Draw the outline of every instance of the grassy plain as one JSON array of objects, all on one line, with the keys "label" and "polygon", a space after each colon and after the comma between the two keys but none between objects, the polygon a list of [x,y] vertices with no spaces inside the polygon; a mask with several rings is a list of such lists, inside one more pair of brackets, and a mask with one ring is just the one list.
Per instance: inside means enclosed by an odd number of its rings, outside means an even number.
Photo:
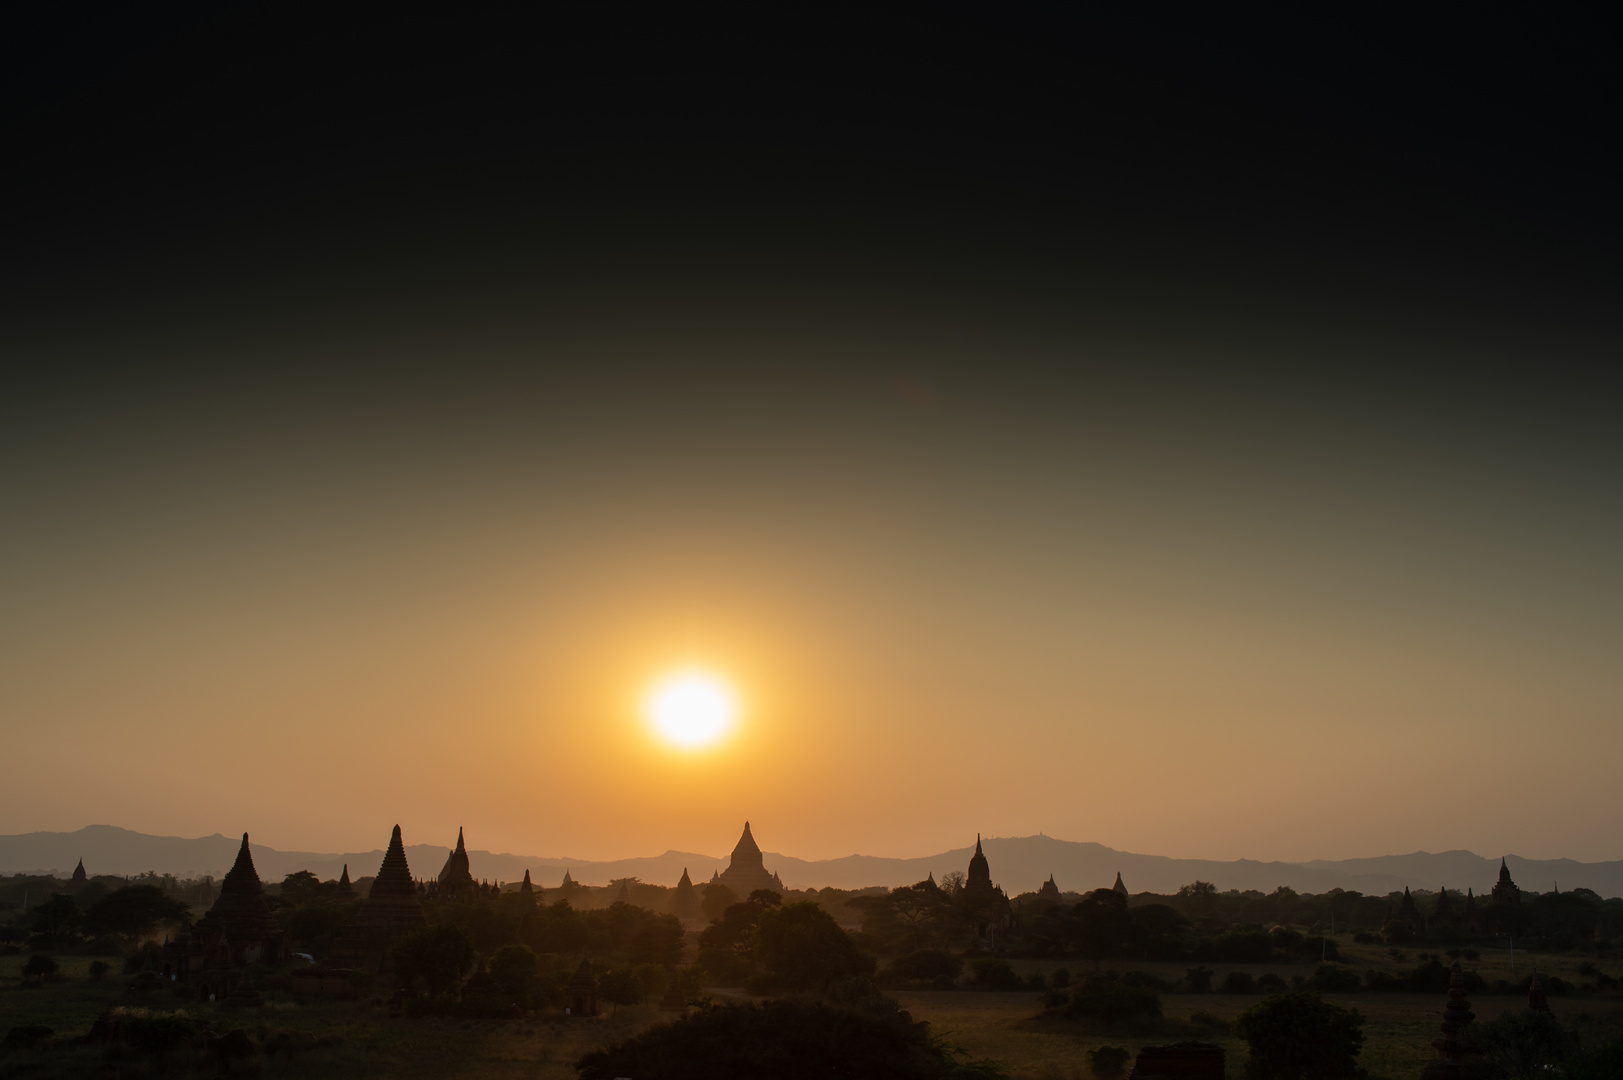
[{"label": "grassy plain", "polygon": [[[650,1006],[623,1008],[615,1015],[582,1022],[555,1015],[519,1021],[391,1020],[381,1002],[314,1002],[269,992],[264,1010],[234,1013],[163,989],[138,1002],[124,990],[129,978],[112,971],[100,982],[88,978],[89,957],[60,957],[66,981],[35,988],[22,987],[18,974],[25,956],[0,957],[0,1033],[14,1026],[44,1025],[67,1037],[86,1034],[99,1013],[117,1006],[137,1006],[165,1013],[179,1010],[221,1032],[234,1027],[303,1033],[327,1044],[287,1057],[255,1060],[246,1074],[267,1078],[463,1077],[484,1080],[573,1080],[573,1063],[584,1053],[668,1018]],[[1198,1012],[1229,1024],[1261,995],[1163,994],[1164,1024],[1155,1032],[1096,1034],[1033,1021],[1042,1010],[1040,995],[1031,992],[899,991],[895,995],[916,1018],[931,1021],[935,1034],[972,1054],[1004,1062],[1013,1080],[1087,1080],[1086,1051],[1108,1043],[1135,1051],[1143,1045],[1199,1037],[1227,1047],[1229,1077],[1242,1076],[1246,1047],[1221,1027],[1191,1020]],[[1374,1077],[1398,1080],[1417,1075],[1430,1056],[1444,1000],[1434,995],[1352,993],[1326,996],[1340,1005],[1356,1008],[1368,1019],[1363,1063]],[[88,1047],[0,1055],[0,1077],[211,1075],[208,1064],[185,1050],[169,1061],[152,1061],[133,1053]],[[1394,959],[1384,947],[1344,944],[1343,955],[1353,969],[1407,970],[1420,962],[1420,949]],[[1556,1015],[1569,1024],[1586,1013],[1623,1023],[1623,1001],[1616,997],[1553,999]],[[1523,975],[1535,961],[1540,971],[1579,983],[1579,954],[1516,959],[1516,974]],[[1314,965],[1271,964],[1212,964],[1218,982],[1230,970],[1306,976]],[[1524,1002],[1519,996],[1488,994],[1471,999],[1479,1018],[1490,1019]],[[1472,966],[1489,982],[1512,978],[1509,955],[1485,952]],[[1145,970],[1173,982],[1183,976],[1187,963],[1122,962],[1111,965],[1121,970]],[[1080,975],[1086,964],[1015,959],[1019,973],[1051,975],[1062,965]],[[718,999],[735,995],[711,990]]]}]

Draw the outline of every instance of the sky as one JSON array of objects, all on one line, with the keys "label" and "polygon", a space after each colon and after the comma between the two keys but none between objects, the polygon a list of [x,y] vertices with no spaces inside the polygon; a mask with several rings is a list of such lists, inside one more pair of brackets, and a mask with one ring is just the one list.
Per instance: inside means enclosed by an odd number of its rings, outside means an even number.
[{"label": "sky", "polygon": [[[1346,28],[1108,23],[1038,5],[999,14],[967,6],[909,25],[769,25],[679,26],[548,12],[521,26],[353,26],[249,6],[108,24],[31,24],[5,124],[25,163],[9,206],[3,342],[13,372],[0,409],[0,723],[11,762],[0,803],[9,833],[106,823],[166,835],[240,832],[279,849],[368,850],[398,821],[410,842],[444,842],[464,825],[476,849],[597,859],[730,848],[747,818],[763,848],[804,857],[927,855],[985,835],[1047,835],[1178,857],[1310,860],[1447,849],[1593,860],[1622,858],[1610,808],[1623,746],[1623,511],[1617,375],[1615,154],[1588,137],[1596,73],[1571,29],[1465,41]],[[653,736],[642,699],[659,677],[692,666],[724,678],[741,706],[730,735],[698,751]]]}]

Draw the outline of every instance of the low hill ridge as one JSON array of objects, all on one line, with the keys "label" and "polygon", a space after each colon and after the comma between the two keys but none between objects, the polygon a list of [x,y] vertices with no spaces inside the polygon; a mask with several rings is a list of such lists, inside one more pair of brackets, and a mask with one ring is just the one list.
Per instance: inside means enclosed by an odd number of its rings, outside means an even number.
[{"label": "low hill ridge", "polygon": [[[1340,888],[1378,895],[1401,889],[1472,888],[1484,894],[1497,877],[1498,859],[1462,850],[1295,863],[1182,859],[1117,851],[1103,845],[1041,836],[984,839],[994,879],[1012,894],[1035,889],[1052,873],[1062,891],[1080,891],[1111,885],[1118,871],[1131,891],[1168,893],[1198,878],[1226,889],[1271,891],[1282,884],[1303,893]],[[93,825],[71,832],[38,832],[0,837],[0,873],[39,872],[66,876],[82,856],[90,874],[135,875],[149,870],[181,876],[222,875],[234,859],[241,834],[189,838],[154,836],[108,825]],[[726,868],[727,857],[669,850],[659,855],[607,861],[497,853],[470,849],[471,870],[476,878],[514,882],[528,870],[538,886],[556,887],[566,869],[582,884],[607,884],[611,879],[632,876],[651,883],[674,885],[685,867],[697,883]],[[835,859],[805,860],[773,852],[765,852],[765,864],[792,888],[894,886],[966,869],[973,845],[933,855],[906,859],[855,854]],[[1589,863],[1568,859],[1532,860],[1510,855],[1507,863],[1519,886],[1537,892],[1585,887],[1607,897],[1623,895],[1623,860]],[[382,860],[383,849],[342,853],[283,851],[256,844],[253,857],[262,877],[271,883],[296,870],[309,870],[324,878],[336,878],[346,862],[354,879],[371,875]],[[449,846],[415,844],[405,849],[416,874],[432,874],[450,854]]]}]

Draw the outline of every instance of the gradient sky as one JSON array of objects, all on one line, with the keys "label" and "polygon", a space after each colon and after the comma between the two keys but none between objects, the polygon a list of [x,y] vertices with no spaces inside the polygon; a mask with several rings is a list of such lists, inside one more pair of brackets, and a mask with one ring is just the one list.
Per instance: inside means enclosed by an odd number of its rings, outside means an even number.
[{"label": "gradient sky", "polygon": [[[387,46],[372,57],[408,105],[309,93],[290,104],[223,73],[245,39],[261,61],[300,35],[231,24],[150,29],[152,60],[88,51],[9,123],[35,146],[32,211],[15,222],[4,351],[23,372],[0,399],[0,718],[10,767],[0,799],[7,833],[108,823],[172,835],[246,831],[269,846],[329,851],[378,847],[398,820],[411,842],[449,841],[462,824],[475,848],[588,858],[730,847],[747,817],[763,847],[807,857],[926,854],[986,835],[1046,834],[1176,857],[1311,859],[1459,848],[1532,857],[1619,858],[1614,791],[1623,748],[1623,429],[1617,422],[1616,232],[1581,161],[1525,165],[1536,123],[1502,133],[1518,166],[1480,170],[1474,142],[1423,139],[1428,90],[1400,73],[1349,106],[1294,62],[1259,70],[1225,58],[1190,71],[1124,29],[1065,96],[999,81],[1078,27],[994,26],[1009,47],[973,78],[939,56],[859,50],[831,103],[750,67],[735,84],[712,72],[676,104],[628,90],[586,61],[544,74],[493,120],[479,106],[512,86],[464,85],[435,113],[402,135],[426,80]],[[690,663],[725,674],[746,705],[739,730],[714,751],[678,754],[649,738],[637,700],[657,676]],[[623,96],[548,108],[588,68]],[[1157,91],[1131,105],[1079,92],[1127,77]],[[351,77],[304,56],[303,84],[337,92]],[[759,125],[752,78],[792,106]],[[565,28],[614,52],[626,28]],[[958,45],[986,28],[934,27]],[[1507,87],[1484,77],[1481,109]]]}]

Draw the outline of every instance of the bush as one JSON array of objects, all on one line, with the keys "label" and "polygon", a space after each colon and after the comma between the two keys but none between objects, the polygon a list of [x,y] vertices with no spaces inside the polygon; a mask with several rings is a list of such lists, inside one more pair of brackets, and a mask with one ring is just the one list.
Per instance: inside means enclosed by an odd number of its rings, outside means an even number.
[{"label": "bush", "polygon": [[1230,1023],[1209,1012],[1197,1011],[1190,1016],[1190,1023],[1213,1033],[1226,1034],[1230,1031]]},{"label": "bush", "polygon": [[1255,983],[1256,991],[1260,993],[1275,994],[1284,992],[1288,989],[1288,985],[1282,977],[1275,973],[1269,972],[1257,977]]},{"label": "bush", "polygon": [[1476,1025],[1476,1042],[1483,1049],[1488,1060],[1501,1075],[1521,1077],[1549,1075],[1578,1044],[1575,1036],[1563,1028],[1548,1011],[1508,1010],[1495,1020]]},{"label": "bush", "polygon": [[1212,979],[1216,973],[1203,967],[1198,967],[1186,970],[1186,979],[1191,993],[1212,993]]},{"label": "bush", "polygon": [[39,978],[58,973],[59,965],[51,956],[43,954],[34,954],[24,964],[21,969],[21,973],[24,977],[33,978]]},{"label": "bush", "polygon": [[1111,1026],[1131,1021],[1157,1018],[1162,1015],[1159,994],[1150,986],[1134,985],[1113,971],[1091,974],[1072,988],[1070,999],[1064,1008],[1064,1015],[1070,1018],[1093,1020]]},{"label": "bush", "polygon": [[433,995],[451,993],[474,964],[474,951],[471,935],[459,925],[440,925],[412,931],[395,946],[392,953],[397,977],[407,984],[420,979]]},{"label": "bush", "polygon": [[26,1025],[11,1028],[0,1043],[0,1050],[10,1051],[41,1049],[54,1034],[54,1030],[46,1026]]},{"label": "bush", "polygon": [[942,989],[950,988],[964,967],[962,959],[940,950],[922,950],[898,958],[889,964],[886,972],[900,978],[922,981]]},{"label": "bush", "polygon": [[1069,987],[1071,983],[1071,972],[1066,968],[1062,967],[1054,971],[1051,976],[1051,985],[1057,989],[1065,989]]},{"label": "bush", "polygon": [[1360,977],[1350,969],[1323,964],[1318,967],[1308,984],[1312,989],[1324,992],[1351,992],[1358,991],[1362,985]]},{"label": "bush", "polygon": [[100,960],[95,960],[89,965],[88,972],[91,979],[97,981],[101,981],[110,970],[110,966],[106,961]]},{"label": "bush", "polygon": [[1091,1073],[1102,1080],[1110,1080],[1121,1076],[1131,1055],[1127,1049],[1106,1045],[1087,1053]]},{"label": "bush", "polygon": [[656,1025],[635,1036],[584,1056],[576,1065],[581,1080],[611,1080],[616,1077],[658,1076],[665,1080],[711,1080],[715,1077],[772,1077],[776,1080],[819,1080],[834,1075],[886,1077],[890,1080],[939,1080],[1000,1075],[986,1063],[960,1064],[949,1050],[929,1037],[927,1024],[913,1022],[904,1012],[881,1016],[800,1000],[782,1000],[756,1004],[711,1006],[669,1023]]},{"label": "bush", "polygon": [[1250,973],[1242,971],[1230,971],[1225,977],[1221,985],[1221,992],[1228,994],[1251,994],[1256,992],[1256,981]]},{"label": "bush", "polygon": [[971,984],[978,989],[1000,991],[1008,991],[1022,989],[1023,982],[1006,959],[991,957],[980,957],[971,960]]},{"label": "bush", "polygon": [[133,1016],[125,1019],[120,1028],[120,1036],[137,1050],[156,1056],[162,1056],[190,1041],[196,1032],[191,1020],[178,1016],[157,1016],[137,1017]]},{"label": "bush", "polygon": [[1357,1061],[1365,1037],[1361,1029],[1365,1019],[1358,1013],[1323,1001],[1315,991],[1275,995],[1247,1010],[1236,1022],[1233,1031],[1247,1042],[1250,1054],[1246,1074],[1250,1080],[1297,1080],[1301,1077],[1336,1078],[1359,1076]]},{"label": "bush", "polygon": [[862,952],[829,913],[811,901],[768,907],[760,912],[753,934],[753,955],[769,973],[789,987],[802,990],[852,976],[873,974],[876,965],[873,959]]},{"label": "bush", "polygon": [[509,944],[497,949],[489,960],[488,971],[501,994],[509,999],[518,1000],[526,996],[529,985],[537,970],[537,957],[533,950],[523,944]]}]

